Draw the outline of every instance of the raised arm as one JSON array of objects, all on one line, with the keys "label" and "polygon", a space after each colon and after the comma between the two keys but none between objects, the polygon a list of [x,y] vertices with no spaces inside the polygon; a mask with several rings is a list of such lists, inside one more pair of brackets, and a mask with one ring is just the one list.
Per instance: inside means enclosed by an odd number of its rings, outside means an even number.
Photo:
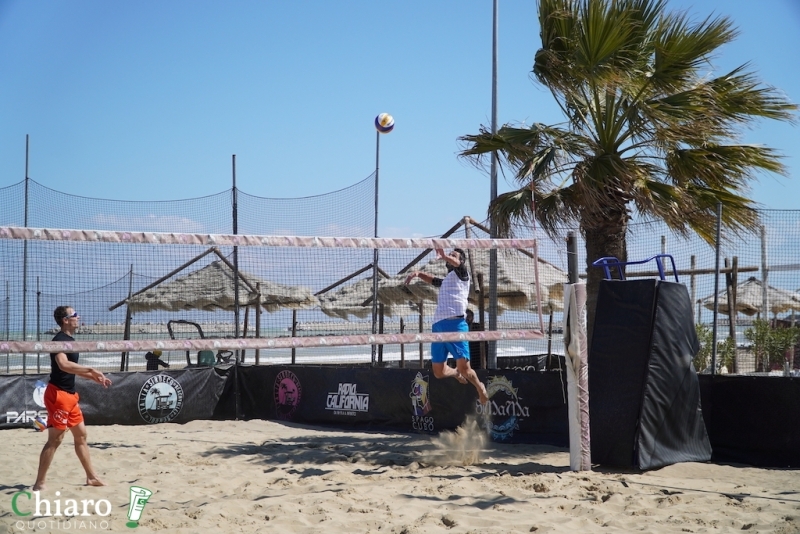
[{"label": "raised arm", "polygon": [[461,267],[461,255],[455,249],[448,254],[445,253],[443,249],[436,249],[437,256],[444,260],[455,268]]}]

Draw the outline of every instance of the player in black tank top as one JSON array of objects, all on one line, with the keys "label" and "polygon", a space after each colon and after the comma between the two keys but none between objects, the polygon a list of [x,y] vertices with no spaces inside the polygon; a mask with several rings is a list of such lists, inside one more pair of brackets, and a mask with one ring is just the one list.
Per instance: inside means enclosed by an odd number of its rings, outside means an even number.
[{"label": "player in black tank top", "polygon": [[[105,485],[93,469],[90,457],[86,429],[78,402],[79,396],[75,389],[75,375],[92,380],[106,388],[112,383],[101,371],[78,364],[79,353],[56,352],[51,354],[51,376],[44,397],[48,415],[48,422],[47,426],[48,438],[40,454],[37,478],[33,488],[34,492],[44,490],[47,473],[55,453],[68,429],[73,435],[75,451],[86,473],[86,486],[101,486]],[[59,306],[54,310],[54,318],[61,329],[52,341],[70,342],[74,341],[73,335],[80,324],[80,317],[71,307]]]}]

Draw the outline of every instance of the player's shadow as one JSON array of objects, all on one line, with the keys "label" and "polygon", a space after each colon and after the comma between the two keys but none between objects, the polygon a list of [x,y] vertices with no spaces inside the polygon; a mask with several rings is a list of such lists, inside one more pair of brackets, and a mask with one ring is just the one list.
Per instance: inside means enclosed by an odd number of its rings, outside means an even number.
[{"label": "player's shadow", "polygon": [[[315,435],[299,438],[267,440],[259,444],[247,443],[212,447],[201,455],[208,457],[232,458],[237,457],[249,457],[249,461],[270,468],[291,463],[300,472],[302,464],[326,466],[333,462],[353,464],[353,473],[367,476],[380,471],[382,467],[408,468],[409,474],[443,466],[459,466],[470,465],[470,470],[460,474],[430,473],[425,475],[445,479],[457,479],[464,476],[480,478],[505,474],[517,475],[540,473],[559,473],[568,471],[569,467],[551,465],[537,461],[537,451],[546,455],[560,448],[488,443],[480,453],[484,459],[469,463],[462,462],[458,452],[448,457],[449,452],[437,449],[432,436],[425,434],[407,434],[377,431],[367,432],[361,430],[354,435],[343,434],[339,428],[311,427]],[[305,468],[304,476],[314,476],[316,469]],[[289,426],[301,427],[292,423],[279,423]],[[435,451],[436,461],[431,460]]]},{"label": "player's shadow", "polygon": [[8,485],[0,484],[0,494],[10,490],[14,490],[15,494],[17,491],[21,491],[31,488],[30,484],[26,485],[24,484]]},{"label": "player's shadow", "polygon": [[119,443],[101,442],[89,443],[91,448],[95,448],[103,450],[109,449],[122,448],[132,448],[136,449],[139,448],[144,448],[144,446],[140,444],[127,444]]}]

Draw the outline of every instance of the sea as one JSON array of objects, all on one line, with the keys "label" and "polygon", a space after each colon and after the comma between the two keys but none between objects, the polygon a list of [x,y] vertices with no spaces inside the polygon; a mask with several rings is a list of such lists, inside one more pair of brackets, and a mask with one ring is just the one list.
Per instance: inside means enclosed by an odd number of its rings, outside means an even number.
[{"label": "sea", "polygon": [[[302,364],[363,364],[372,362],[372,345],[367,345],[285,349],[260,349],[259,354],[259,365]],[[497,358],[533,355],[564,354],[563,337],[560,332],[553,334],[549,343],[547,339],[504,341],[497,341]],[[50,372],[50,359],[47,353],[23,355],[19,353],[0,354],[0,373],[11,374],[38,374]],[[420,361],[420,343],[400,345],[384,345],[380,360],[387,366],[397,365],[403,359],[411,364]],[[80,354],[80,363],[107,372],[120,371],[122,360],[121,353],[89,353]],[[160,358],[172,368],[181,368],[187,365],[187,355],[186,351],[165,351]],[[145,352],[131,352],[128,357],[126,371],[144,370],[146,366]],[[74,338],[79,341],[120,339],[98,334],[83,334],[79,331]],[[131,334],[131,339],[168,339],[170,337],[151,333]],[[244,363],[255,364],[255,350],[246,350],[243,355]],[[262,332],[262,337],[286,337],[287,331]],[[329,331],[303,330],[303,336],[330,335]],[[430,344],[422,344],[423,359],[427,361],[430,357]],[[196,362],[197,355],[193,351],[188,357],[192,364]],[[209,331],[205,338],[216,338],[214,332]],[[41,339],[50,339],[52,335],[48,334]]]}]

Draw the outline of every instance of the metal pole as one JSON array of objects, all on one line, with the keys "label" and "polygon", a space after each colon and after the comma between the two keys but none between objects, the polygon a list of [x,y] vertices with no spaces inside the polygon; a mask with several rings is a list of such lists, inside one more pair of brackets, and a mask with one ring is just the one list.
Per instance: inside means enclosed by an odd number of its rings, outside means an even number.
[{"label": "metal pole", "polygon": [[[419,311],[418,330],[421,334],[424,329],[424,301],[420,300],[419,303]],[[419,343],[418,347],[419,351],[419,365],[420,369],[424,369],[423,343]]]},{"label": "metal pole", "polygon": [[[297,331],[297,310],[293,308],[292,313],[292,319],[291,334],[293,338],[296,337]],[[291,353],[291,364],[294,365],[296,364],[296,348],[292,346]]]},{"label": "metal pole", "polygon": [[[696,268],[696,256],[691,254],[690,261],[690,268],[692,273],[690,276],[690,286],[691,302],[693,303],[697,302],[696,289],[696,276],[694,272]],[[700,323],[700,305],[697,306],[698,313],[695,319],[695,323]]]},{"label": "metal pole", "polygon": [[[131,263],[129,273],[129,288],[128,297],[126,303],[126,312],[123,336],[123,340],[130,340],[132,313],[130,306],[130,300],[132,296],[133,278],[133,265]],[[122,352],[120,370],[121,372],[129,370],[129,352]]]},{"label": "metal pole", "polygon": [[711,368],[711,375],[716,374],[717,348],[717,344],[718,334],[717,329],[719,298],[719,287],[720,265],[722,203],[718,201],[717,206],[716,244],[715,242],[715,269],[714,292],[714,305],[713,314],[712,337]]},{"label": "metal pole", "polygon": [[[5,301],[6,327],[6,341],[10,340],[10,303],[9,282],[10,281],[6,280],[6,297]],[[10,353],[6,353],[6,374],[10,373],[9,366]]]},{"label": "metal pole", "polygon": [[579,279],[578,266],[577,239],[574,231],[569,231],[567,234],[567,254],[568,276],[568,280],[570,284],[578,283]]},{"label": "metal pole", "polygon": [[[235,338],[239,339],[239,316],[240,312],[239,307],[239,286],[238,263],[238,246],[234,245],[233,249],[234,281],[234,313],[235,323],[234,328]],[[232,192],[232,232],[234,235],[238,234],[237,192],[236,179],[236,157],[234,153],[232,156],[232,181],[233,185]],[[238,363],[239,353],[237,349],[236,354],[236,360]]]},{"label": "metal pole", "polygon": [[[38,275],[36,278],[36,294],[37,298],[36,311],[36,340],[39,341],[41,340],[41,297],[40,282],[40,278]],[[37,374],[41,373],[41,353],[37,353]]]},{"label": "metal pole", "polygon": [[[372,302],[372,326],[371,331],[374,336],[377,332],[378,296],[378,248],[373,250]],[[379,188],[379,165],[380,143],[380,132],[376,131],[376,153],[375,176],[374,220],[374,237],[378,238],[378,210]],[[377,345],[373,344],[371,347],[371,364],[375,366],[377,355]]]},{"label": "metal pole", "polygon": [[[767,320],[769,320],[769,300],[767,288],[768,284],[767,248],[767,235],[766,226],[762,225],[760,229],[761,243],[761,259],[762,279],[763,283],[762,288],[762,307],[763,317]],[[792,315],[794,315],[794,311],[792,311]]]},{"label": "metal pole", "polygon": [[6,288],[5,286],[6,292],[5,306],[6,324],[5,323],[6,330],[6,341],[10,340],[10,299],[9,282],[10,281],[6,280]]},{"label": "metal pole", "polygon": [[[492,122],[491,126],[493,135],[497,133],[497,97],[498,49],[498,0],[493,0],[492,61]],[[497,251],[494,247],[490,252],[489,302],[489,331],[497,330],[497,314],[498,310],[497,293]],[[497,197],[497,152],[492,152],[491,157],[490,180],[491,185],[490,196],[490,201],[494,202]],[[496,340],[488,343],[487,368],[492,369],[497,369],[497,349]],[[490,233],[492,238],[497,238],[497,229],[494,216],[490,217]]]},{"label": "metal pole", "polygon": [[[234,330],[235,338],[239,339],[239,281],[238,258],[238,246],[234,246],[233,250],[234,282]],[[232,228],[234,236],[238,234],[238,214],[236,176],[236,157],[234,153],[232,156]],[[237,348],[234,358],[234,374],[235,396],[235,416],[238,421],[240,415],[240,395],[238,375],[239,359],[239,351]]]},{"label": "metal pole", "polygon": [[[405,368],[405,345],[400,343],[400,359],[399,368]],[[400,330],[400,334],[404,333],[405,326],[403,317],[401,317],[399,326]]]},{"label": "metal pole", "polygon": [[[262,309],[261,301],[262,297],[261,292],[261,287],[260,283],[256,283],[256,290],[258,301],[255,307],[255,319],[256,337],[259,338],[261,337],[261,329],[260,331],[261,323],[261,307]],[[260,365],[260,349],[256,348],[255,351],[255,365]]]},{"label": "metal pole", "polygon": [[[27,277],[28,255],[28,243],[26,239],[23,244],[23,267],[22,302],[22,340],[27,342]],[[28,228],[29,187],[29,178],[28,174],[29,168],[29,135],[26,135],[25,164],[25,180],[24,219],[24,227]],[[22,355],[22,372],[25,376],[27,368],[26,364],[27,356],[24,352]]]}]

